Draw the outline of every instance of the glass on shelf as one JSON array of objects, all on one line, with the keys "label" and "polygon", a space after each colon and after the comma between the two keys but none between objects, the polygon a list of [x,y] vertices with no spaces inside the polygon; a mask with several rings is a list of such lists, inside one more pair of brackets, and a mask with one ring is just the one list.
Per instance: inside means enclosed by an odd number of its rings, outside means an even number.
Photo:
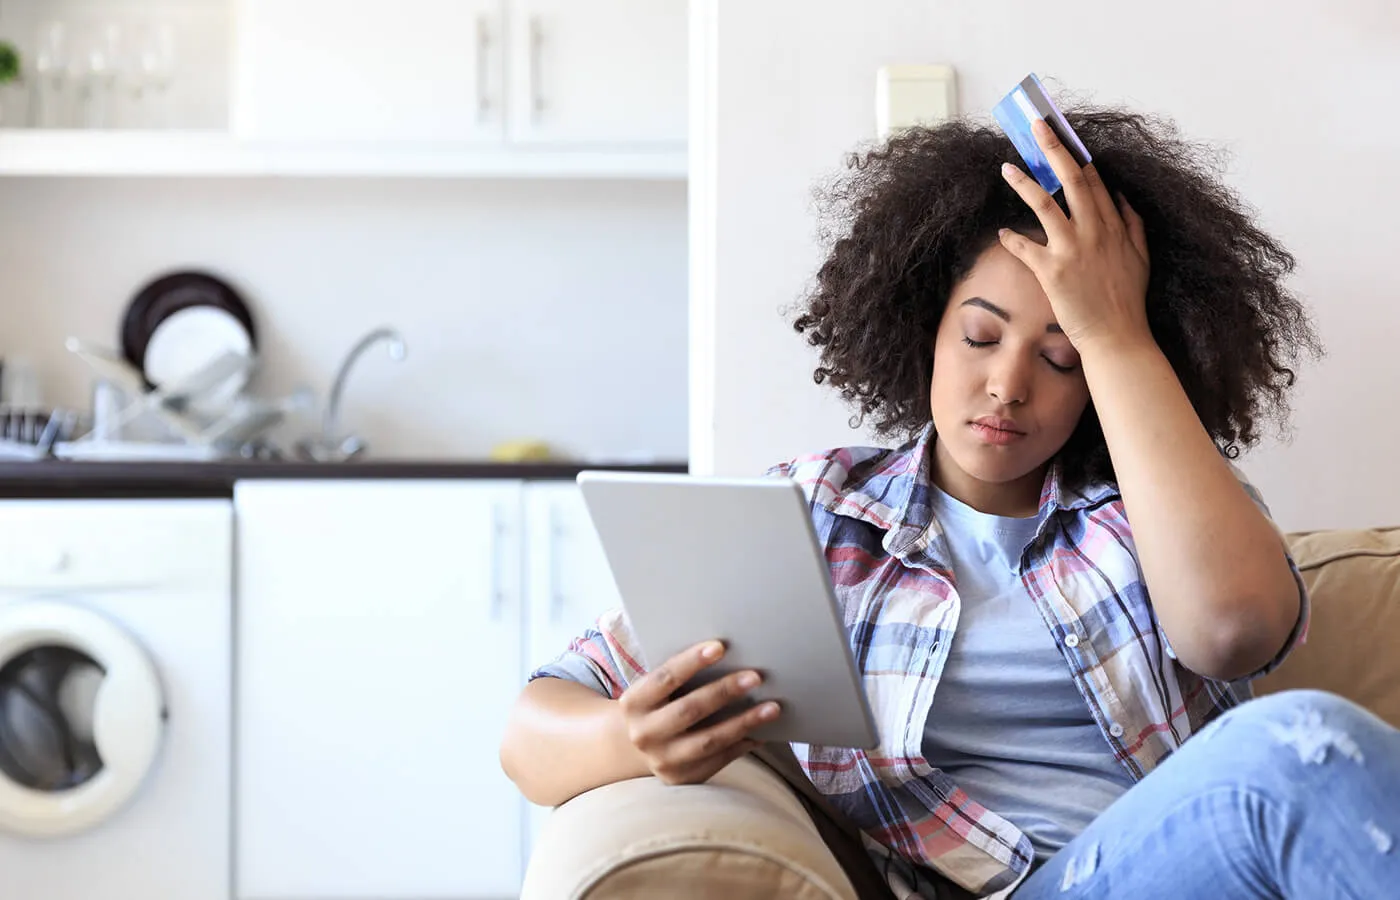
[{"label": "glass on shelf", "polygon": [[162,20],[125,20],[85,21],[46,21],[39,28],[31,67],[27,74],[27,125],[44,129],[67,129],[170,128],[173,120],[171,98],[176,72],[177,31],[173,23]]},{"label": "glass on shelf", "polygon": [[132,93],[137,115],[137,124],[142,127],[167,128],[171,123],[170,92],[175,73],[176,43],[174,26],[167,22],[152,22],[143,27],[135,56],[134,72],[131,76]]},{"label": "glass on shelf", "polygon": [[62,127],[68,123],[69,82],[68,29],[63,21],[50,21],[41,26],[34,59],[28,119],[31,126],[41,128]]},{"label": "glass on shelf", "polygon": [[78,123],[80,127],[95,129],[112,128],[119,126],[118,88],[123,76],[122,42],[123,32],[121,24],[113,22],[100,24],[88,37],[69,72],[77,89]]}]

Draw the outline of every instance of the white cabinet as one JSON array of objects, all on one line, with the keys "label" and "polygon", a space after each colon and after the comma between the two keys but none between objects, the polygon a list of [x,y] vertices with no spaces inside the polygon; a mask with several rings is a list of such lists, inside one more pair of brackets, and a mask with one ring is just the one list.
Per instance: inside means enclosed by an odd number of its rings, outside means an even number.
[{"label": "white cabinet", "polygon": [[576,637],[593,624],[599,613],[620,603],[620,597],[602,547],[577,486],[572,482],[534,482],[525,486],[525,519],[527,531],[525,617],[526,628],[525,665],[531,670],[557,656]]},{"label": "white cabinet", "polygon": [[[604,553],[577,485],[571,482],[535,482],[526,486],[525,518],[527,533],[525,612],[525,669],[527,673],[554,659],[591,626],[602,611],[620,604],[620,597]],[[526,842],[524,850],[527,859],[533,848],[533,841],[551,809],[527,803]]]},{"label": "white cabinet", "polygon": [[387,6],[362,0],[235,0],[236,41],[232,108],[233,132],[241,138],[269,141],[375,142],[387,145],[517,144],[631,148],[682,147],[686,137],[687,10],[685,0],[400,0]]},{"label": "white cabinet", "polygon": [[357,0],[236,0],[235,80],[232,113],[234,134],[247,139],[286,141],[369,141],[413,143],[463,143],[499,140],[505,122],[502,105],[503,7],[501,0],[398,0],[388,5]]},{"label": "white cabinet", "polygon": [[[0,122],[0,176],[270,176],[686,179],[688,172],[688,20],[686,0],[400,0],[389,4],[360,0],[181,0],[177,3],[16,0],[0,5],[0,33],[36,34],[42,17],[69,20],[96,35],[95,23],[111,21],[131,40],[155,23],[170,26],[176,50],[171,89],[137,102],[130,82],[119,82],[122,112],[104,128],[57,127],[19,128]],[[38,50],[21,36],[20,51],[32,58]]]},{"label": "white cabinet", "polygon": [[235,891],[239,900],[282,898],[462,898],[510,896],[518,891],[522,867],[523,802],[497,763],[499,736],[521,681],[521,510],[519,482],[368,481],[246,482],[237,485],[237,857]]},{"label": "white cabinet", "polygon": [[576,483],[559,481],[241,481],[237,486],[236,899],[243,900],[502,898],[517,895],[532,839],[549,810],[529,804],[501,771],[497,752],[508,714],[529,672],[554,658],[618,599],[617,589]]},{"label": "white cabinet", "polygon": [[687,10],[685,0],[509,0],[509,133],[512,141],[524,144],[684,144],[687,134]]}]

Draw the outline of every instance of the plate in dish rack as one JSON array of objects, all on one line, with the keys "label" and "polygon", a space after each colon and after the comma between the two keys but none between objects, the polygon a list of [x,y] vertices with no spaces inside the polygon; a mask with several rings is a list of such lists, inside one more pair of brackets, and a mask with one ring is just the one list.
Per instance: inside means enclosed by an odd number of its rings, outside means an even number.
[{"label": "plate in dish rack", "polygon": [[[141,371],[149,386],[170,388],[186,381],[229,352],[251,357],[257,352],[256,331],[249,306],[227,282],[202,271],[180,271],[161,276],[143,287],[129,304],[121,327],[122,354]],[[224,406],[245,388],[251,366],[205,395],[198,406]]]}]

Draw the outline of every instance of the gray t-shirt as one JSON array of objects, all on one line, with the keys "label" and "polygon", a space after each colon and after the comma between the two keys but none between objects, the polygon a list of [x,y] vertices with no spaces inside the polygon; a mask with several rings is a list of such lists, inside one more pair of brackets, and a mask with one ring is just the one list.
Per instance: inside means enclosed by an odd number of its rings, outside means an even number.
[{"label": "gray t-shirt", "polygon": [[1039,859],[1049,858],[1133,784],[1093,720],[1048,629],[1015,571],[1022,553],[1037,531],[1039,519],[1000,517],[982,513],[935,489],[933,493],[934,512],[946,536],[961,609],[947,663],[939,681],[925,729],[923,752],[928,763],[947,772],[973,800],[1012,822],[1028,836]]}]

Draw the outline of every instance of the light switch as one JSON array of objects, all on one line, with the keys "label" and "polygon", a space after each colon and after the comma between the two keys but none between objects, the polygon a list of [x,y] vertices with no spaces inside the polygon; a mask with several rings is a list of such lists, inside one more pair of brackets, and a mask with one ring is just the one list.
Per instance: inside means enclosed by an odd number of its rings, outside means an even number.
[{"label": "light switch", "polygon": [[883,141],[895,131],[917,124],[935,124],[956,115],[956,82],[954,68],[946,65],[892,65],[882,67],[877,74],[876,107],[876,122],[879,139]]}]

